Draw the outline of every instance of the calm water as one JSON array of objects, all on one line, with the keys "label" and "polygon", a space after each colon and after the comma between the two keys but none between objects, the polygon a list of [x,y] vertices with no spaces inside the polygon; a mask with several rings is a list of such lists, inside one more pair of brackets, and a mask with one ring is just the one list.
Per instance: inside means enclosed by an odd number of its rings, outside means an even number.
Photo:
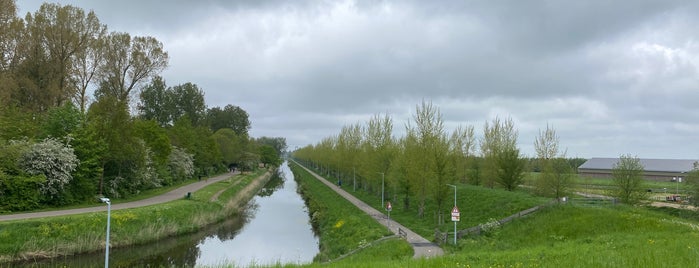
[{"label": "calm water", "polygon": [[[305,205],[296,190],[297,185],[288,166],[285,162],[279,169],[278,176],[274,176],[258,195],[251,200],[242,214],[218,224],[212,225],[197,233],[163,240],[151,244],[126,248],[110,249],[110,267],[148,266],[152,267],[171,266],[181,267],[202,266],[215,266],[229,264],[240,266],[247,266],[251,264],[310,263],[318,251],[318,240],[312,230]],[[104,265],[104,252],[95,253],[23,264],[18,266],[32,267],[39,266],[93,267]]]}]

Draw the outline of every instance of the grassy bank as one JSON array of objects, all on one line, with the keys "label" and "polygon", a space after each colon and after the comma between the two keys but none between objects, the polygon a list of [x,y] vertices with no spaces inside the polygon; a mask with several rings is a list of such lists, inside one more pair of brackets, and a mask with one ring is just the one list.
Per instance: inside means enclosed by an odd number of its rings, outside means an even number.
[{"label": "grassy bank", "polygon": [[[208,186],[193,194],[193,198],[178,200],[158,205],[116,211],[112,211],[110,245],[116,247],[146,243],[166,237],[195,231],[205,225],[220,221],[225,217],[237,212],[238,206],[253,196],[269,177],[263,169],[255,173],[237,176],[233,179],[222,181]],[[16,260],[53,257],[78,253],[103,250],[105,241],[106,212],[101,212],[49,218],[0,222],[0,263]],[[211,196],[224,189],[224,191],[215,203],[210,201]]]},{"label": "grassy bank", "polygon": [[[293,163],[289,163],[291,168],[298,183],[299,190],[304,198],[310,213],[313,226],[320,235],[320,252],[315,259],[316,263],[329,261],[382,237],[393,234],[387,229],[372,218],[316,179],[309,173]],[[397,260],[411,257],[413,253],[408,243],[400,240],[387,240],[368,247],[359,251],[354,255],[337,262],[340,263],[354,263],[358,261],[367,261],[373,259],[390,259]]]},{"label": "grassy bank", "polygon": [[[525,191],[516,191],[512,192],[497,188],[493,189],[478,186],[456,183],[457,189],[457,205],[460,211],[460,220],[457,224],[457,228],[461,230],[491,221],[493,219],[500,219],[529,208],[550,202],[549,198],[537,197]],[[407,209],[402,201],[402,196],[385,195],[385,201],[390,201],[393,207],[391,218],[428,239],[433,239],[435,229],[453,232],[453,225],[450,212],[454,205],[453,190],[450,189],[449,196],[442,208],[442,222],[439,221],[438,209],[435,202],[429,198],[426,200],[425,213],[422,217],[418,217],[418,207],[417,198],[412,196]],[[381,192],[370,193],[358,188],[355,192],[350,182],[346,182],[342,188],[369,205],[380,211],[386,211],[381,205]],[[327,179],[332,182],[337,181],[333,176]]]},{"label": "grassy bank", "polygon": [[[699,266],[699,248],[695,245],[699,235],[699,214],[670,208],[651,208],[622,205],[610,206],[578,206],[563,204],[548,207],[527,217],[516,220],[503,226],[495,226],[481,235],[460,239],[457,246],[449,246],[449,255],[431,259],[392,258],[376,248],[375,255],[368,253],[366,257],[358,255],[353,258],[334,263],[331,267],[695,267]],[[518,210],[547,201],[521,192],[508,192],[464,185],[460,185],[456,188],[463,219],[458,228],[485,222],[490,218],[498,218]],[[394,203],[394,209],[391,216],[410,228],[431,235],[430,229],[436,224],[432,215],[426,220],[415,220],[416,211],[406,210],[406,220],[401,219],[400,206]],[[354,194],[376,208],[380,206],[380,195],[358,191]],[[309,267],[322,266],[312,263]],[[351,186],[344,186],[351,192]]]},{"label": "grassy bank", "polygon": [[[612,207],[578,207],[567,205],[548,207],[533,215],[492,230],[484,235],[460,240],[457,248],[447,256],[430,259],[403,259],[371,258],[367,261],[357,259],[336,263],[332,267],[581,267],[697,267],[699,263],[699,248],[695,245],[699,235],[699,224],[695,221],[681,219],[662,212],[648,210],[641,207],[616,206]],[[320,266],[315,264],[308,266],[315,267]]]}]

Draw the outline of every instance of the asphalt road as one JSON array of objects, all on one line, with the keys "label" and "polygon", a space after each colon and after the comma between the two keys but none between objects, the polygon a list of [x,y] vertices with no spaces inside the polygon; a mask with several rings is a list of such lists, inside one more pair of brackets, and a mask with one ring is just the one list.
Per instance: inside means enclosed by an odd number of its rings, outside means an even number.
[{"label": "asphalt road", "polygon": [[[117,210],[140,207],[164,203],[183,198],[189,192],[194,192],[210,184],[224,180],[239,173],[225,173],[214,177],[206,179],[187,185],[181,187],[166,193],[150,198],[126,203],[112,204],[111,210]],[[12,214],[4,215],[0,215],[0,221],[20,220],[27,219],[40,218],[70,215],[93,212],[106,211],[107,207],[105,204],[101,206],[73,209],[38,212]]]}]

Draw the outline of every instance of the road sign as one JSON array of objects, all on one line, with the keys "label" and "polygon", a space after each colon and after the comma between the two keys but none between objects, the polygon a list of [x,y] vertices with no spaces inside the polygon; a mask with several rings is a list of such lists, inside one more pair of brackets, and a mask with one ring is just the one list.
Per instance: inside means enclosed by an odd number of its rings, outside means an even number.
[{"label": "road sign", "polygon": [[387,202],[386,209],[387,211],[391,211],[392,210],[392,206],[390,202],[391,201]]},{"label": "road sign", "polygon": [[452,221],[456,222],[460,221],[460,213],[458,209],[455,205],[451,212]]}]

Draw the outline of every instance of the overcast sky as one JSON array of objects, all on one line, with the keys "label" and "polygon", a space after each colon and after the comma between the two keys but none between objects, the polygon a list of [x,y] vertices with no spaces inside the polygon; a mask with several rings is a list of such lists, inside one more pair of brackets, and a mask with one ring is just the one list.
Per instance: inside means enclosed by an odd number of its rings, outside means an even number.
[{"label": "overcast sky", "polygon": [[[373,114],[386,113],[393,118],[395,136],[403,136],[405,126],[422,100],[430,101],[441,110],[448,132],[458,125],[473,125],[480,137],[484,122],[495,117],[512,118],[519,133],[519,145],[525,155],[534,156],[533,143],[538,131],[550,124],[557,132],[570,157],[615,157],[628,153],[643,158],[672,158],[699,159],[699,3],[695,1],[381,1],[164,1],[150,0],[126,1],[62,0],[58,2],[94,11],[110,30],[153,36],[162,41],[170,57],[170,66],[162,75],[170,86],[192,81],[203,89],[208,107],[238,105],[250,114],[252,136],[286,137],[290,149],[316,143],[325,137],[338,134],[342,126],[367,121]],[[43,1],[18,0],[19,15],[36,11]]]}]

